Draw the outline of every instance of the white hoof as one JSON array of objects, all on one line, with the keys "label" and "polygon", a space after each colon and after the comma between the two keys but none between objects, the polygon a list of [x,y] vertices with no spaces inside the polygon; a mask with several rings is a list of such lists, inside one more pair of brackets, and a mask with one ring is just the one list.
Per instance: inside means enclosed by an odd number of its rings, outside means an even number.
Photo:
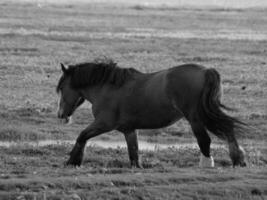
[{"label": "white hoof", "polygon": [[200,157],[199,167],[204,168],[212,168],[216,165],[214,165],[214,160],[212,156],[208,157],[210,158],[204,156],[202,153]]}]

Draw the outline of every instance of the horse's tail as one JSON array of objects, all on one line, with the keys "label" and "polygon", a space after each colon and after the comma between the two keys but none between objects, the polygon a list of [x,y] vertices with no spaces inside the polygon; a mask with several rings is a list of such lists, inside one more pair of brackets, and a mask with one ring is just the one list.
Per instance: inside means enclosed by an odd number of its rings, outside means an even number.
[{"label": "horse's tail", "polygon": [[198,109],[199,116],[202,122],[207,129],[218,137],[222,139],[229,139],[234,137],[234,130],[242,128],[245,124],[237,119],[226,114],[223,110],[227,110],[231,109],[222,104],[220,100],[222,91],[221,86],[221,79],[219,73],[215,69],[211,68],[205,71],[205,79],[204,86],[199,104]]}]

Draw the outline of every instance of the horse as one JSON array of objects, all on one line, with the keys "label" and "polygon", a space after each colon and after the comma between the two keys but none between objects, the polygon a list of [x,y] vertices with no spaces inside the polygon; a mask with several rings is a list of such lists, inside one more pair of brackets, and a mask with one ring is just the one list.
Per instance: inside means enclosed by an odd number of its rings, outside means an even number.
[{"label": "horse", "polygon": [[81,63],[67,66],[61,63],[62,74],[57,84],[56,91],[59,95],[58,118],[68,121],[76,109],[86,100],[92,104],[92,112],[94,117],[94,121],[80,133],[66,163],[68,165],[80,166],[83,159],[84,149],[88,140],[99,135],[109,131],[116,130],[124,134],[127,145],[128,153],[131,167],[142,168],[139,162],[137,132],[138,129],[156,129],[165,127],[173,124],[182,118],[184,118],[189,122],[201,152],[201,161],[205,160],[207,166],[214,166],[213,158],[210,154],[210,148],[211,140],[208,132],[212,133],[228,143],[229,153],[233,167],[238,166],[246,166],[245,157],[245,153],[242,148],[238,143],[236,137],[236,133],[245,123],[234,117],[226,113],[227,107],[221,103],[222,90],[220,73],[213,68],[207,68],[201,65],[195,64],[184,64],[152,73],[143,73],[133,68],[121,68],[114,61],[94,62]]}]

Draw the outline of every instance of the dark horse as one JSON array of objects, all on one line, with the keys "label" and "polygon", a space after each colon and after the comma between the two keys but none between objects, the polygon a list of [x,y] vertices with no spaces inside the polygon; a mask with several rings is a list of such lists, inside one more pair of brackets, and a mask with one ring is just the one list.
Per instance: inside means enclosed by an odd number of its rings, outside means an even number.
[{"label": "dark horse", "polygon": [[221,82],[219,73],[214,68],[206,68],[202,66],[194,64],[187,64],[179,66],[153,73],[142,73],[132,68],[121,68],[111,61],[109,62],[97,62],[85,63],[69,66],[67,69],[62,63],[61,66],[63,73],[57,85],[57,91],[60,95],[60,99],[58,113],[58,117],[62,119],[68,119],[73,113],[77,107],[87,100],[92,103],[92,111],[95,118],[94,122],[82,131],[78,137],[67,162],[68,165],[81,165],[85,146],[88,139],[112,130],[117,130],[123,133],[126,140],[131,166],[136,167],[140,167],[138,156],[138,145],[136,129],[154,129],[168,126],[185,117],[190,124],[204,158],[211,158],[210,153],[210,148],[211,140],[207,131],[209,131],[218,137],[227,141],[229,146],[229,152],[233,165],[245,166],[244,153],[239,146],[235,136],[235,132],[243,123],[236,119],[226,114],[223,110],[227,108],[220,103],[221,91]]}]

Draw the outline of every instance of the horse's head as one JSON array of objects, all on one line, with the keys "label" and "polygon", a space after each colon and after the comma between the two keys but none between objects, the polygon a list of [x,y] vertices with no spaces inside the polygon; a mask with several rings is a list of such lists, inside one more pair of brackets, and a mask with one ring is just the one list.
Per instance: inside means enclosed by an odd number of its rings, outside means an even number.
[{"label": "horse's head", "polygon": [[60,79],[59,80],[58,85],[56,90],[59,95],[58,108],[58,113],[57,111],[58,118],[63,119],[64,119],[65,123],[69,122],[71,116],[77,107],[78,107],[84,102],[84,98],[81,95],[78,90],[73,89],[71,85],[71,70],[67,69],[63,64],[61,64],[61,68],[63,73]]}]

